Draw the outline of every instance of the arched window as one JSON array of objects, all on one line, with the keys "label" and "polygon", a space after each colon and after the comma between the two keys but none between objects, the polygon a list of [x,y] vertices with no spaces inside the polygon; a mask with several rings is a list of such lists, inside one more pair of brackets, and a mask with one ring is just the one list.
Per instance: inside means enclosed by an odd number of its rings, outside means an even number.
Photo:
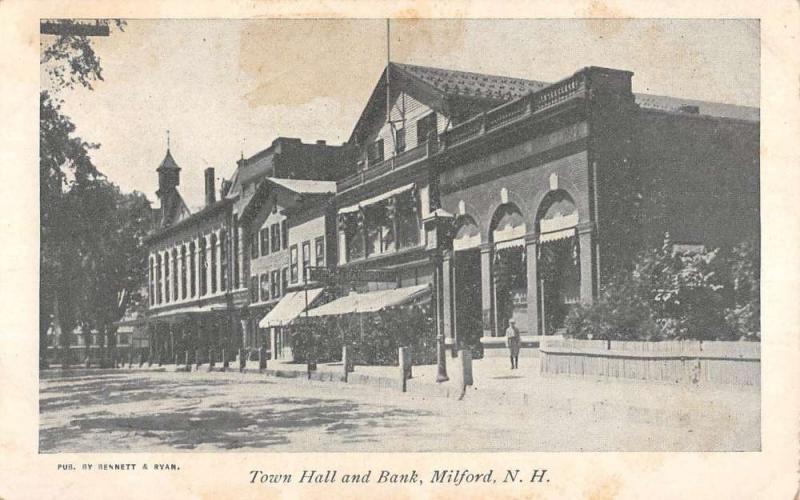
[{"label": "arched window", "polygon": [[211,294],[216,293],[217,289],[217,251],[218,253],[217,244],[217,238],[216,233],[212,233],[210,239],[210,257],[211,263],[210,267],[211,277]]},{"label": "arched window", "polygon": [[220,233],[219,247],[220,255],[220,290],[224,292],[227,288],[228,276],[228,267],[227,254],[228,254],[226,246],[227,241],[226,234],[224,228]]},{"label": "arched window", "polygon": [[172,261],[173,279],[172,283],[173,291],[173,300],[179,300],[179,284],[178,261],[178,252],[176,248],[172,248]]},{"label": "arched window", "polygon": [[163,256],[164,268],[164,297],[165,303],[169,303],[171,300],[170,289],[171,291],[171,284],[170,275],[171,277],[170,268],[170,262],[169,251],[165,251]]},{"label": "arched window", "polygon": [[195,297],[197,289],[196,286],[197,279],[196,272],[196,246],[194,241],[191,241],[189,245],[189,279],[190,293],[191,297]]},{"label": "arched window", "polygon": [[155,303],[155,298],[154,289],[155,291],[154,282],[155,277],[154,274],[154,259],[151,254],[149,260],[149,274],[148,272],[149,280],[148,278],[149,302],[150,306],[153,306]]},{"label": "arched window", "polygon": [[467,215],[462,215],[456,221],[456,227],[457,227],[453,241],[453,250],[456,251],[469,249],[478,247],[481,242],[480,231],[473,218]]},{"label": "arched window", "polygon": [[543,201],[537,218],[539,227],[540,238],[540,242],[545,242],[568,238],[575,235],[575,229],[578,223],[578,213],[573,200],[565,191],[560,190],[549,193]]},{"label": "arched window", "polygon": [[183,299],[187,298],[187,253],[185,245],[181,245],[181,252],[180,256],[181,262],[181,298]]},{"label": "arched window", "polygon": [[199,253],[198,257],[199,261],[199,295],[202,296],[206,295],[207,291],[207,283],[208,265],[206,257],[206,238],[201,236],[198,243],[199,245]]},{"label": "arched window", "polygon": [[526,225],[523,216],[517,206],[512,203],[507,203],[500,206],[495,213],[492,220],[491,229],[492,242],[495,244],[495,248],[506,248],[512,246],[524,246],[524,237],[526,233]]},{"label": "arched window", "polygon": [[156,303],[161,304],[162,302],[162,258],[160,252],[156,254],[156,267],[155,271],[156,275]]}]

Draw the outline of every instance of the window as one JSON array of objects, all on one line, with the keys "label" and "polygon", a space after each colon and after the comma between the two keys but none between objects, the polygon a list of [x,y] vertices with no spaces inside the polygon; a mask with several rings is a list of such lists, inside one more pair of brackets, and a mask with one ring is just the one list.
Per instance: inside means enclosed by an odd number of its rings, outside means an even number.
[{"label": "window", "polygon": [[155,277],[154,272],[154,260],[152,255],[149,260],[149,281],[148,279],[149,287],[149,302],[150,306],[153,306],[155,302],[155,290],[154,281]]},{"label": "window", "polygon": [[206,257],[206,245],[205,238],[201,237],[199,240],[199,256],[198,254],[199,262],[199,295],[202,296],[206,295],[207,291],[207,285],[208,263]]},{"label": "window", "polygon": [[384,152],[383,139],[379,139],[367,146],[367,154],[369,164],[380,162],[384,160]]},{"label": "window", "polygon": [[272,270],[271,273],[271,298],[275,299],[280,297],[280,270]]},{"label": "window", "polygon": [[315,241],[315,265],[319,267],[325,267],[325,250],[324,237],[318,237]]},{"label": "window", "polygon": [[420,145],[428,141],[429,134],[437,132],[437,118],[436,113],[431,113],[417,121],[417,144]]},{"label": "window", "polygon": [[398,128],[395,133],[396,152],[399,153],[405,151],[406,147],[406,128]]},{"label": "window", "polygon": [[227,242],[226,233],[224,229],[220,233],[220,238],[219,242],[220,250],[219,248],[220,256],[220,291],[224,291],[227,289],[228,281],[228,270],[227,251],[226,244]]},{"label": "window", "polygon": [[311,265],[311,241],[305,241],[302,245],[303,272],[303,281],[305,282],[307,270]]},{"label": "window", "polygon": [[164,287],[165,295],[164,299],[166,303],[170,302],[170,283],[171,285],[170,276],[170,270],[169,253],[165,251],[164,256],[164,282],[165,286]]},{"label": "window", "polygon": [[196,293],[196,282],[197,278],[195,269],[196,259],[196,249],[195,242],[191,241],[189,246],[189,250],[190,270],[189,268],[190,276],[189,282],[190,284],[190,291],[191,297],[195,297]]},{"label": "window", "polygon": [[297,245],[292,245],[290,248],[290,274],[292,284],[298,282],[298,250]]},{"label": "window", "polygon": [[281,247],[281,242],[280,225],[277,223],[271,225],[270,230],[272,241],[271,250],[275,252],[279,251]]},{"label": "window", "polygon": [[172,256],[173,286],[173,295],[172,293],[173,300],[177,301],[179,298],[179,285],[178,260],[178,253],[177,249],[173,248],[172,252]]},{"label": "window", "polygon": [[239,232],[238,215],[234,214],[233,219],[233,288],[237,290],[240,286],[239,252]]},{"label": "window", "polygon": [[345,223],[345,240],[347,261],[355,260],[364,257],[364,221],[360,220],[360,216],[356,215],[357,216],[348,217],[348,219]]},{"label": "window", "polygon": [[412,190],[398,195],[396,202],[397,248],[406,248],[415,246],[419,244],[419,222],[416,196]]},{"label": "window", "polygon": [[258,235],[257,232],[251,235],[250,250],[250,256],[252,260],[259,257]]},{"label": "window", "polygon": [[217,264],[218,242],[216,234],[212,232],[210,239],[210,259],[211,261],[210,265],[211,281],[211,292],[212,294],[217,292]]},{"label": "window", "polygon": [[258,302],[259,298],[259,285],[258,276],[252,276],[250,280],[250,301],[253,303]]},{"label": "window", "polygon": [[156,302],[161,305],[162,302],[162,289],[161,285],[162,281],[162,258],[160,252],[156,256],[156,270],[155,268],[156,276]]},{"label": "window", "polygon": [[180,258],[181,262],[181,298],[187,298],[187,257],[186,246],[182,244]]},{"label": "window", "polygon": [[269,229],[265,227],[260,230],[260,256],[264,256],[270,253],[269,237]]},{"label": "window", "polygon": [[280,223],[281,225],[281,235],[282,249],[285,249],[284,250],[288,248],[288,229],[287,220],[285,219]]},{"label": "window", "polygon": [[267,273],[263,273],[260,277],[260,301],[268,301],[270,297],[269,296],[269,277]]},{"label": "window", "polygon": [[281,270],[281,288],[282,294],[284,294],[285,296],[288,287],[289,281],[288,282],[289,272],[289,268],[285,267]]}]

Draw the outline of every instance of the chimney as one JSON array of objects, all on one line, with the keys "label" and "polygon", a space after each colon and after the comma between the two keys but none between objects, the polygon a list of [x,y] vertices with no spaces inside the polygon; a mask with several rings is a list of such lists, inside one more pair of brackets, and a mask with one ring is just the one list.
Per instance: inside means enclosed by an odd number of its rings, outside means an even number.
[{"label": "chimney", "polygon": [[326,145],[326,141],[324,140],[318,140],[317,139],[316,144],[322,146]]},{"label": "chimney", "polygon": [[680,112],[690,114],[699,114],[700,111],[699,106],[695,105],[682,105],[678,108]]},{"label": "chimney", "polygon": [[215,181],[214,177],[215,173],[214,168],[210,167],[205,169],[205,205],[209,206],[215,203],[216,199],[215,194]]}]

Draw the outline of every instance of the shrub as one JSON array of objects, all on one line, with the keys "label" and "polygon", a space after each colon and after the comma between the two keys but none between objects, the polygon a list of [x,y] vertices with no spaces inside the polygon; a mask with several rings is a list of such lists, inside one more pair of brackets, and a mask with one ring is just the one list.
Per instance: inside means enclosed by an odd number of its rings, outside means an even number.
[{"label": "shrub", "polygon": [[319,318],[299,318],[289,327],[294,361],[306,363],[311,355],[319,362],[337,361],[341,359],[342,345],[351,346],[355,364],[380,365],[395,365],[398,361],[398,347],[411,347],[414,364],[425,364],[434,362],[436,350],[435,326],[429,307],[424,305],[397,308],[370,314],[351,314]]},{"label": "shrub", "polygon": [[759,311],[758,253],[754,244],[743,244],[734,248],[726,258],[719,258],[719,249],[693,252],[675,252],[667,234],[661,248],[643,252],[635,260],[631,271],[618,274],[603,289],[592,306],[582,305],[572,311],[566,320],[566,335],[571,337],[616,340],[664,340],[673,339],[726,340],[743,338],[756,340],[760,338]]}]

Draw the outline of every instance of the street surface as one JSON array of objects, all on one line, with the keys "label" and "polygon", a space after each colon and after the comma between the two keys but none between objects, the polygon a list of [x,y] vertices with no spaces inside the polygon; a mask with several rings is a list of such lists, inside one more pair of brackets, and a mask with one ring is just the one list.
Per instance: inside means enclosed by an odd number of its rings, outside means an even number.
[{"label": "street surface", "polygon": [[339,383],[273,378],[256,374],[224,373],[124,372],[112,373],[80,373],[70,376],[47,375],[40,381],[40,453],[69,452],[196,451],[285,451],[308,452],[341,451],[413,452],[436,451],[628,451],[759,450],[758,411],[743,414],[743,418],[713,418],[689,420],[683,417],[630,411],[594,411],[592,406],[567,408],[552,401],[532,401],[526,405],[500,404],[474,395],[462,401]]}]

